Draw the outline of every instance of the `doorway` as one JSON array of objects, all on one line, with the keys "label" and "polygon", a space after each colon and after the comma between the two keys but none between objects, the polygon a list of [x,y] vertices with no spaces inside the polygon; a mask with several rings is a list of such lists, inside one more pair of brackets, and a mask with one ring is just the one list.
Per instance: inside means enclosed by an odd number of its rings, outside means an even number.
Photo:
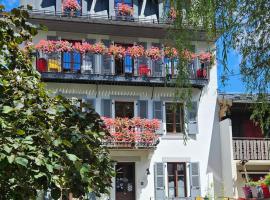
[{"label": "doorway", "polygon": [[116,200],[135,200],[135,163],[133,162],[118,162],[116,166],[116,180],[115,184],[116,192]]}]

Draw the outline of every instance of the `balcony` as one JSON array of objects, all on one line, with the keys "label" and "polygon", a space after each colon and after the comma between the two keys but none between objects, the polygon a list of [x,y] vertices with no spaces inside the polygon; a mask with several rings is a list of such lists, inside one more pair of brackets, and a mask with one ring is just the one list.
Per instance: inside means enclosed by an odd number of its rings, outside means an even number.
[{"label": "balcony", "polygon": [[270,139],[258,138],[233,138],[233,156],[234,160],[270,160]]},{"label": "balcony", "polygon": [[155,149],[159,142],[157,132],[160,127],[160,121],[155,119],[151,120],[145,119],[141,119],[137,117],[131,119],[125,118],[115,118],[115,119],[103,117],[104,122],[110,134],[110,136],[103,141],[103,145],[107,146],[108,148],[115,149]]},{"label": "balcony", "polygon": [[[89,53],[85,55],[76,54],[72,56],[61,53],[52,53],[48,54],[44,53],[39,53],[36,60],[36,68],[41,74],[42,81],[53,82],[63,82],[86,83],[114,84],[123,85],[154,86],[162,87],[166,86],[171,87],[175,85],[177,70],[172,68],[171,63],[164,63],[165,60],[153,61],[145,57],[138,59],[132,59],[130,66],[124,66],[124,59],[119,61],[108,55],[98,55]],[[193,87],[202,88],[208,83],[208,67],[198,68],[198,59],[189,65],[190,81]]]}]

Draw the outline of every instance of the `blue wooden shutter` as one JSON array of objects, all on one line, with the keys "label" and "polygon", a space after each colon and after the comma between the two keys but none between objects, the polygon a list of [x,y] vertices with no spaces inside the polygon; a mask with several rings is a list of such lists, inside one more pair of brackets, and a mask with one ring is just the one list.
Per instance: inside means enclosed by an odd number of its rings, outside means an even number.
[{"label": "blue wooden shutter", "polygon": [[201,192],[200,177],[200,169],[199,162],[193,162],[191,163],[190,164],[190,183],[191,193],[191,197],[193,198],[201,196]]},{"label": "blue wooden shutter", "polygon": [[[84,98],[84,101],[85,103],[90,105],[93,109],[94,111],[96,106],[95,103],[96,103],[95,99],[86,98],[85,100]],[[87,111],[87,109],[84,110]]]},{"label": "blue wooden shutter", "polygon": [[[112,72],[112,56],[111,56],[107,54],[103,55],[101,55],[101,73],[104,74],[111,74]],[[102,40],[102,41],[106,47],[109,47],[111,43],[111,41],[109,40]]]},{"label": "blue wooden shutter", "polygon": [[162,101],[154,101],[153,104],[153,118],[161,120],[163,120],[163,108]]},{"label": "blue wooden shutter", "polygon": [[165,198],[165,173],[164,164],[160,162],[156,163],[155,163],[154,167],[155,179],[155,200],[164,200]]},{"label": "blue wooden shutter", "polygon": [[124,58],[124,63],[125,73],[132,73],[133,72],[132,65],[133,65],[132,62],[132,57],[130,55],[126,55]]},{"label": "blue wooden shutter", "polygon": [[164,131],[163,122],[163,102],[161,101],[154,101],[153,104],[153,117],[154,119],[158,119],[160,123],[160,127],[156,132],[156,134],[161,135],[163,135],[165,130]]},{"label": "blue wooden shutter", "polygon": [[148,101],[146,100],[139,100],[138,103],[138,115],[140,118],[144,118],[147,119],[148,117]]},{"label": "blue wooden shutter", "polygon": [[102,99],[101,102],[101,110],[102,116],[107,117],[112,117],[111,111],[112,109],[112,103],[110,99]]},{"label": "blue wooden shutter", "polygon": [[187,108],[188,125],[187,123],[188,127],[187,126],[188,130],[188,134],[193,135],[198,134],[198,124],[197,120],[198,116],[197,118],[198,108],[198,102],[194,101],[191,102],[191,106],[188,110]]}]

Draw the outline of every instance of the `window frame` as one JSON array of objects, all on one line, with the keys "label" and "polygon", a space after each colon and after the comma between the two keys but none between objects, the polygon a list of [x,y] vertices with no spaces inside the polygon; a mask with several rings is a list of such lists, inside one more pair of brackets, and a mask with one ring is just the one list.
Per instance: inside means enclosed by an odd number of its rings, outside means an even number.
[{"label": "window frame", "polygon": [[[185,115],[184,114],[184,104],[182,103],[169,102],[165,102],[165,114],[166,130],[167,134],[180,134],[184,132],[184,123],[185,125],[184,119]],[[180,108],[179,118],[179,122],[177,123],[178,120],[176,119],[177,113],[176,111],[172,111],[171,113],[168,113],[173,115],[171,116],[173,121],[170,123],[168,123],[168,117],[167,106],[176,106],[172,104],[176,104],[177,107],[180,106],[179,108]],[[172,131],[168,131],[168,124],[172,124],[173,128],[173,130]],[[178,123],[180,127],[180,131],[177,131],[177,127]]]},{"label": "window frame", "polygon": [[[116,104],[121,103],[122,104],[126,104],[124,103],[129,104],[134,104],[132,105],[133,107],[133,116],[130,118],[126,116],[124,116],[124,118],[129,118],[130,119],[135,117],[135,106],[136,108],[135,103],[134,101],[127,101],[115,100],[114,103],[114,117],[116,118],[120,116],[118,116],[116,115],[117,111],[116,110]],[[123,117],[119,117],[121,118],[123,118]]]},{"label": "window frame", "polygon": [[[170,198],[172,198],[172,197],[169,196],[169,191],[170,187],[169,186],[169,177],[174,177],[174,196],[173,198],[184,198],[187,197],[187,163],[185,162],[168,162],[167,165],[167,178],[168,196]],[[184,178],[184,196],[179,196],[179,192],[177,188],[178,188],[178,178],[179,176],[183,176]],[[179,174],[178,175],[177,170],[178,172],[177,167],[178,164],[183,166],[184,171],[183,174]],[[169,169],[168,165],[172,165],[173,167],[174,175],[169,175],[169,173],[168,169]]]},{"label": "window frame", "polygon": [[[74,55],[75,51],[71,51],[69,52],[62,52],[61,55],[61,64],[62,72],[65,73],[81,73],[83,62],[83,58],[81,53],[77,52],[76,53],[80,55],[80,61],[79,63],[75,62],[74,61]],[[64,55],[65,53],[69,53],[70,55],[70,62],[65,62],[64,59]],[[67,41],[73,44],[77,42],[83,42],[80,40],[72,40],[64,39],[62,40]],[[65,64],[71,65],[70,66],[70,71],[63,71],[65,70],[64,65]],[[74,68],[74,64],[79,64],[80,66],[78,71],[77,72]]]}]

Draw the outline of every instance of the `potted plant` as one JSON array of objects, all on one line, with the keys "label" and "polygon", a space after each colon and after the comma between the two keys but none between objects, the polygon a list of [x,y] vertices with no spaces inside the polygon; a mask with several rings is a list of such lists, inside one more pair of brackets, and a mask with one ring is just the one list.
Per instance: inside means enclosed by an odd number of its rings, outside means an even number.
[{"label": "potted plant", "polygon": [[258,189],[259,183],[254,181],[251,181],[247,183],[247,186],[249,186],[252,193],[252,197],[254,198],[258,198]]},{"label": "potted plant", "polygon": [[132,7],[127,4],[123,3],[119,3],[118,5],[117,3],[117,10],[119,15],[122,16],[132,16],[134,12],[134,11],[133,7]]},{"label": "potted plant", "polygon": [[252,198],[252,192],[250,186],[246,185],[243,187],[242,186],[243,192],[244,194],[246,199],[248,199]]},{"label": "potted plant", "polygon": [[77,0],[65,0],[63,4],[63,10],[69,13],[71,15],[69,16],[74,16],[74,14],[75,12],[80,10],[81,8]]}]

